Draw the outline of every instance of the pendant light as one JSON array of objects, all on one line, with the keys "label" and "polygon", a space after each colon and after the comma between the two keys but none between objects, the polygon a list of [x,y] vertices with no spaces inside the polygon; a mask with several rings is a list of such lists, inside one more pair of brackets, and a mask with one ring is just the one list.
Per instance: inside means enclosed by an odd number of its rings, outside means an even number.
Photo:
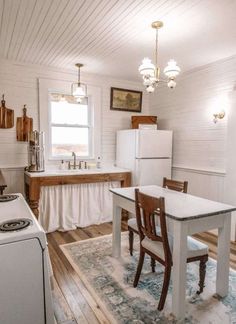
[{"label": "pendant light", "polygon": [[71,92],[74,97],[75,97],[77,102],[81,103],[83,99],[83,98],[87,97],[87,85],[83,83],[80,82],[80,68],[84,66],[82,65],[84,64],[78,63],[75,65],[78,69],[78,82],[74,83],[72,83],[71,88]]}]

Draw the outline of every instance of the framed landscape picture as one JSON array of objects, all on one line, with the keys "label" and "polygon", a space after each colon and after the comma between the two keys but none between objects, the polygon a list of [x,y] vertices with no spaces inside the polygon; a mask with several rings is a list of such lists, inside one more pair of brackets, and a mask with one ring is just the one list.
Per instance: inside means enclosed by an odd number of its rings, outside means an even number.
[{"label": "framed landscape picture", "polygon": [[142,91],[138,91],[125,89],[111,87],[111,94],[110,109],[113,110],[125,111],[134,112],[141,112],[142,102]]}]

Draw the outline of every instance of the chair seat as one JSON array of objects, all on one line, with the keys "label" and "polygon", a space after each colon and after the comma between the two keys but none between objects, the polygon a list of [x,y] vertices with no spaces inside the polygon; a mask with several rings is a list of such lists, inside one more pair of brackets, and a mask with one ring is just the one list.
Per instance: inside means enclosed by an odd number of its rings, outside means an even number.
[{"label": "chair seat", "polygon": [[132,228],[134,231],[138,232],[137,221],[136,223],[136,218],[131,218],[129,219],[128,220],[128,226]]},{"label": "chair seat", "polygon": [[[201,256],[208,254],[208,246],[201,242],[195,239],[190,236],[188,236],[187,241],[187,245],[188,249],[187,254],[187,258],[191,258]],[[145,237],[141,244],[145,248],[162,259],[165,259],[163,247],[162,243],[158,241],[153,241],[146,237]],[[133,230],[138,231],[137,223],[135,218],[132,218],[128,220],[128,224]],[[168,234],[169,245],[170,247],[172,253],[173,251],[173,236],[169,233]],[[156,232],[160,234],[162,232],[161,231],[160,227],[156,227]]]}]

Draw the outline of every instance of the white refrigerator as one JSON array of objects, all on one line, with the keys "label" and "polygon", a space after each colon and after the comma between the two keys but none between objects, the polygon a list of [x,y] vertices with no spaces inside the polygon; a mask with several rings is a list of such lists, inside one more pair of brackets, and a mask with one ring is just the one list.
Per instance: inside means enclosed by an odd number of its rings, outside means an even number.
[{"label": "white refrigerator", "polygon": [[132,186],[149,185],[158,185],[162,186],[163,177],[171,178],[172,154],[172,131],[158,130],[133,129],[131,130],[122,130],[117,132],[116,145],[116,166],[119,167],[131,170],[132,174]]}]

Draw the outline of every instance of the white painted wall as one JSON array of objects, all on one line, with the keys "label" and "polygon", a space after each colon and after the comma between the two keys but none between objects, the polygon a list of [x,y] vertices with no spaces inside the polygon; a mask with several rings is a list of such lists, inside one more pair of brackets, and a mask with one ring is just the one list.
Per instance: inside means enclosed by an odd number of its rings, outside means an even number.
[{"label": "white painted wall", "polygon": [[[174,133],[173,156],[173,177],[182,180],[188,180],[189,184],[189,188],[188,192],[209,199],[230,203],[236,205],[236,190],[232,189],[236,185],[236,181],[232,184],[232,178],[236,179],[236,152],[235,148],[236,130],[236,115],[234,111],[235,106],[232,102],[231,95],[236,83],[236,56],[207,65],[183,74],[178,78],[176,90],[172,91],[163,84],[150,98],[150,114],[157,115],[159,122],[159,129],[172,129]],[[226,117],[215,124],[212,121],[214,113],[222,109],[226,110]],[[234,192],[230,194],[231,200],[227,199],[230,190]],[[229,164],[225,161],[232,161]]]},{"label": "white painted wall", "polygon": [[[157,115],[159,119],[159,129],[170,129],[174,130],[173,161],[173,177],[177,179],[185,179],[189,181],[189,192],[199,196],[219,201],[226,201],[227,197],[231,196],[229,203],[236,204],[236,180],[236,166],[235,134],[236,116],[233,109],[236,103],[227,103],[226,96],[231,95],[236,83],[236,56],[225,60],[216,62],[183,74],[179,77],[176,89],[172,91],[165,86],[160,86],[150,98],[150,112],[149,108],[149,99],[145,91],[143,98],[143,113]],[[39,115],[38,108],[38,78],[45,78],[72,82],[76,80],[76,73],[70,71],[60,70],[53,68],[35,66],[0,60],[0,95],[5,92],[7,105],[15,110],[15,117],[21,116],[23,104],[27,104],[29,115],[34,118],[34,129],[38,128]],[[102,98],[102,157],[105,162],[113,163],[115,156],[115,136],[116,130],[129,128],[131,113],[110,111],[110,86],[143,90],[141,82],[136,83],[123,80],[113,79],[102,76],[82,74],[82,80],[87,83],[101,88]],[[9,186],[8,192],[23,192],[23,168],[27,163],[27,149],[24,143],[16,142],[15,128],[7,130],[0,129],[0,166],[3,170],[4,175]],[[223,107],[227,112],[226,118],[216,124],[212,123],[212,113]],[[232,161],[228,165],[226,161]],[[227,138],[229,139],[227,147]]]},{"label": "white painted wall", "polygon": [[[230,204],[236,205],[236,85],[235,87],[230,95],[231,106],[230,107],[228,122],[227,137],[227,150],[226,173],[225,190],[224,201]],[[232,236],[236,242],[236,212],[234,212],[232,219],[232,227],[231,238]]]},{"label": "white painted wall", "polygon": [[[45,78],[65,81],[74,83],[77,79],[77,72],[42,66],[36,66],[2,60],[0,60],[0,95],[5,93],[6,105],[15,110],[15,118],[22,115],[23,104],[27,104],[28,110],[28,115],[34,119],[34,129],[38,129],[39,121],[38,88],[38,79]],[[115,158],[115,138],[116,130],[130,128],[130,116],[138,113],[133,113],[110,110],[110,86],[138,90],[143,90],[141,82],[134,82],[90,74],[85,75],[82,70],[81,77],[83,82],[101,88],[102,98],[102,129],[101,133],[102,151],[102,158],[105,163],[113,163]],[[3,169],[4,175],[8,184],[12,183],[8,190],[11,191],[23,191],[23,172],[21,168],[27,165],[27,144],[16,141],[16,132],[15,127],[11,129],[0,129],[0,168]],[[147,93],[143,93],[143,103],[142,114],[148,114],[149,106],[149,101]],[[19,170],[16,175],[15,170]]]},{"label": "white painted wall", "polygon": [[[234,86],[236,79],[236,56],[223,61],[219,61],[183,74],[177,81],[177,87],[172,91],[163,84],[150,98],[150,113],[158,116],[160,129],[172,129],[174,133],[173,158],[174,174],[180,175],[185,168],[188,172],[190,181],[189,186],[190,192],[203,196],[219,200],[223,200],[223,191],[215,191],[215,181],[212,181],[212,176],[221,178],[220,183],[224,183],[223,178],[226,166],[227,121],[230,104],[228,97]],[[215,124],[213,122],[213,113],[223,108],[226,110],[226,117]],[[196,170],[198,172],[198,184],[197,189],[195,181],[191,181],[191,173],[194,178]],[[202,181],[199,180],[201,174]],[[211,196],[214,191],[214,197]]]}]

